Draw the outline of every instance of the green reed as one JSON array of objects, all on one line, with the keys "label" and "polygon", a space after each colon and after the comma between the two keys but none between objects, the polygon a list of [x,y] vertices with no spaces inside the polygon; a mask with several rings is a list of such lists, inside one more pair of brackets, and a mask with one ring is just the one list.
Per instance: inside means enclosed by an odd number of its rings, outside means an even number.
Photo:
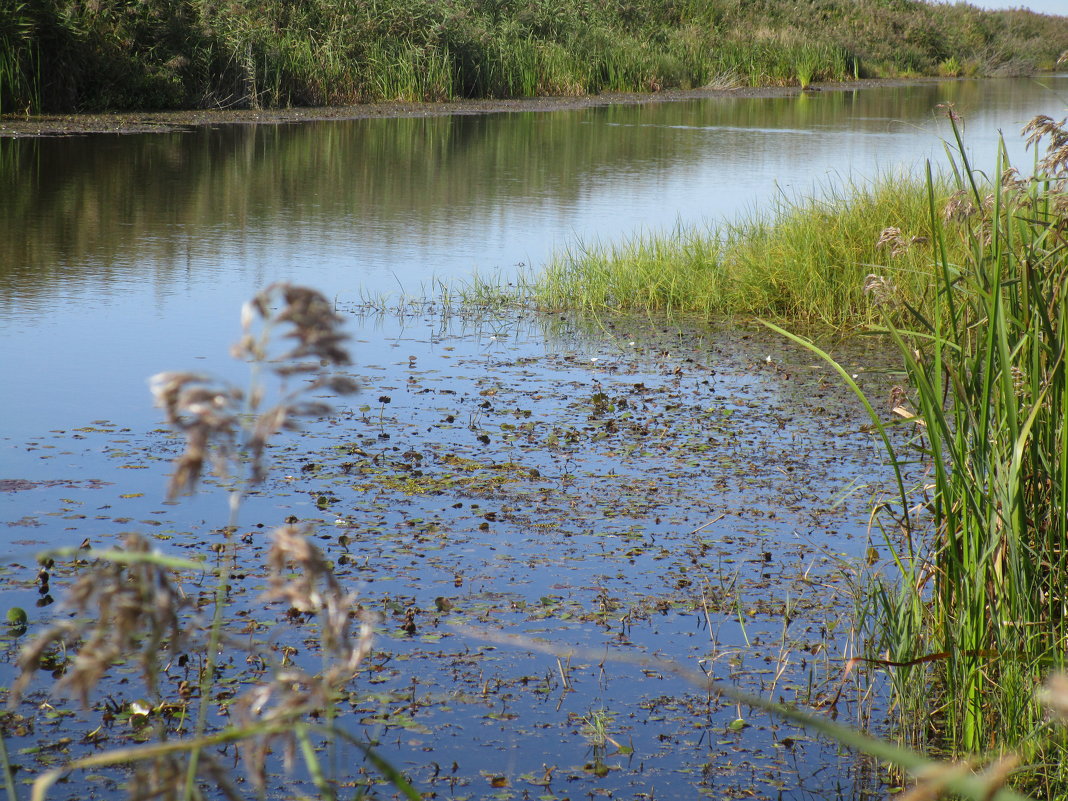
[{"label": "green reed", "polygon": [[904,386],[895,388],[890,404],[896,425],[879,418],[864,398],[899,478],[898,499],[881,505],[875,518],[889,547],[892,568],[875,577],[863,622],[870,638],[870,662],[887,668],[902,735],[913,745],[956,757],[1009,750],[1020,763],[1015,781],[1045,797],[1068,797],[1067,741],[1035,697],[1041,679],[1064,668],[1068,617],[1068,392],[1064,363],[1068,346],[1068,245],[1065,235],[1068,212],[1068,131],[1048,118],[1037,118],[1025,129],[1032,144],[1047,138],[1050,146],[1031,179],[1020,179],[1000,151],[994,181],[973,170],[957,135],[956,191],[945,200],[929,171],[927,179],[928,212],[933,239],[930,301],[921,307],[909,301],[888,273],[870,276],[866,286],[884,321],[878,329],[896,345],[903,361]]},{"label": "green reed", "polygon": [[639,0],[624,4],[593,0],[482,1],[390,0],[230,0],[224,4],[187,0],[95,0],[22,0],[0,12],[0,101],[6,109],[58,111],[175,107],[324,105],[395,99],[438,100],[454,97],[509,97],[702,87],[719,76],[734,76],[751,85],[785,85],[872,75],[937,74],[951,64],[972,64],[977,74],[1032,71],[1053,65],[1068,36],[1068,21],[1021,11],[985,12],[965,5],[945,6],[873,0],[852,3],[774,0],[759,4],[737,0]]},{"label": "green reed", "polygon": [[0,114],[14,110],[26,113],[38,113],[41,108],[41,92],[39,83],[40,65],[40,46],[32,43],[33,21],[25,2],[16,2],[0,10]]},{"label": "green reed", "polygon": [[[962,263],[948,259],[948,234],[941,225],[937,229],[936,281],[940,301],[927,317],[910,309],[911,326],[888,328],[902,354],[916,412],[924,422],[913,443],[926,459],[925,492],[929,515],[924,539],[907,567],[910,580],[897,594],[885,593],[884,607],[898,623],[876,633],[900,662],[931,654],[946,655],[930,663],[929,675],[942,700],[938,735],[952,751],[976,752],[1000,744],[1027,748],[1045,721],[1032,696],[1035,683],[1045,672],[1063,666],[1068,578],[1068,411],[1064,360],[1068,334],[1068,254],[1063,237],[1065,214],[1063,130],[1043,120],[1029,125],[1033,141],[1046,134],[1055,143],[1030,181],[1018,181],[1001,154],[995,184],[979,182],[961,148],[960,186],[947,211],[965,217],[959,236],[967,247]],[[1062,783],[1068,777],[1060,768],[1039,775],[1057,774]]]}]

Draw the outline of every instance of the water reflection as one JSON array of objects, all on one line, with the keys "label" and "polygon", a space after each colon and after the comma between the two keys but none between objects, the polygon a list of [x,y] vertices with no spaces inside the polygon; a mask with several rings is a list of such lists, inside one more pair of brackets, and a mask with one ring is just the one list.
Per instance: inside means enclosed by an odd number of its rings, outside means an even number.
[{"label": "water reflection", "polygon": [[[362,292],[429,291],[434,280],[468,277],[474,269],[511,271],[518,262],[537,265],[574,239],[619,238],[637,231],[734,215],[780,192],[808,192],[845,174],[867,174],[941,154],[946,125],[935,106],[951,102],[965,118],[969,142],[980,158],[992,157],[997,128],[1012,133],[1037,112],[1057,111],[1054,90],[1068,86],[1068,78],[1045,81],[963,81],[769,99],[725,99],[596,108],[578,111],[231,126],[153,135],[103,135],[0,141],[0,330],[8,346],[7,369],[37,375],[28,395],[54,397],[40,364],[88,373],[85,356],[66,358],[63,343],[77,342],[100,353],[124,353],[108,363],[109,384],[141,387],[143,374],[202,355],[210,342],[230,341],[230,310],[268,280],[300,280],[346,300]],[[40,407],[8,398],[0,402],[0,413],[23,420]],[[101,396],[98,415],[110,406]]]}]

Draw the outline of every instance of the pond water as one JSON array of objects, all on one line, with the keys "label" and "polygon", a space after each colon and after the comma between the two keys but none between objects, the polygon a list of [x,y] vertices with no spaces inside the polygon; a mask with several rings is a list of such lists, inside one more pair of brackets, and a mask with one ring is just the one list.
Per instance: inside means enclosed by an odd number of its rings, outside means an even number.
[{"label": "pond water", "polygon": [[[879,786],[870,767],[828,744],[699,690],[664,670],[612,663],[613,653],[665,657],[771,697],[825,706],[839,684],[854,586],[870,547],[866,514],[886,477],[856,409],[829,372],[783,342],[749,329],[628,319],[594,327],[565,317],[445,309],[438,288],[482,272],[510,282],[563,247],[745,213],[771,198],[944,159],[942,103],[954,103],[976,164],[992,165],[999,128],[1018,164],[1030,163],[1015,132],[1036,114],[1062,112],[1068,76],[1032,81],[961,81],[771,99],[715,99],[567,111],[200,128],[174,133],[0,141],[1,520],[6,565],[3,606],[21,605],[39,627],[52,612],[51,598],[80,568],[55,568],[51,593],[42,592],[32,554],[45,546],[112,545],[123,531],[143,531],[172,553],[206,552],[227,520],[225,493],[211,487],[177,505],[162,502],[169,460],[181,449],[148,400],[145,377],[166,369],[196,369],[241,383],[244,369],[228,358],[241,303],[270,281],[288,280],[320,289],[346,314],[360,395],[338,402],[338,412],[273,446],[271,482],[241,510],[242,566],[231,614],[273,628],[271,638],[315,664],[300,625],[258,601],[268,531],[291,515],[308,522],[341,577],[380,618],[378,649],[346,701],[350,719],[423,789],[448,797],[862,797]],[[12,738],[28,773],[56,760],[33,749],[42,738],[73,732],[61,754],[78,755],[78,732],[100,726],[98,708],[20,730]],[[836,352],[877,393],[882,354],[858,342]],[[480,638],[465,628],[498,629],[553,645],[556,656]],[[134,697],[123,675],[106,692],[119,706]],[[4,637],[4,684],[21,637]],[[128,736],[117,723],[109,735],[116,745]],[[117,776],[94,776],[105,794]],[[567,662],[563,647],[586,648]],[[237,683],[253,679],[231,665]]]}]

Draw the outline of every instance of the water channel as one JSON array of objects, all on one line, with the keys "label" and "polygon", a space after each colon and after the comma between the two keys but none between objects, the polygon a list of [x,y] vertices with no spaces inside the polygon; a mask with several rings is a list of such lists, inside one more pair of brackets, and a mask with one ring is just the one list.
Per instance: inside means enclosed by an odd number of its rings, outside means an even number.
[{"label": "water channel", "polygon": [[[610,654],[662,655],[770,697],[820,706],[833,694],[847,648],[851,589],[870,550],[866,515],[880,484],[879,458],[847,396],[812,359],[749,328],[627,319],[591,327],[579,320],[444,309],[440,290],[479,273],[507,282],[542,265],[559,249],[748,213],[773,199],[945,160],[943,104],[954,104],[975,164],[992,166],[999,130],[1018,165],[1031,163],[1016,132],[1035,114],[1063,115],[1068,75],[1035,80],[955,81],[777,98],[720,98],[563,111],[208,127],[158,133],[0,140],[0,525],[5,608],[21,605],[40,626],[56,608],[35,580],[34,551],[83,541],[109,547],[126,530],[148,532],[165,551],[203,552],[227,517],[224,493],[210,487],[176,505],[162,502],[169,459],[179,450],[147,396],[146,377],[165,369],[196,369],[241,383],[245,369],[228,358],[242,302],[271,281],[288,280],[320,289],[345,313],[361,394],[338,402],[338,412],[275,446],[271,483],[241,510],[248,568],[235,593],[236,614],[274,625],[286,614],[257,605],[266,532],[290,515],[309,522],[340,575],[380,617],[379,648],[351,691],[351,718],[419,788],[450,798],[710,797],[857,798],[881,792],[876,770],[818,738],[696,690],[668,672],[611,663]],[[465,627],[500,629],[558,647],[576,646],[605,654],[568,660],[483,639]],[[881,355],[859,345],[841,354],[860,375],[880,365]],[[50,722],[12,738],[26,748],[64,727]],[[8,684],[20,636],[3,637],[2,682]],[[50,763],[27,749],[17,758],[30,773]],[[71,731],[98,725],[92,710],[75,714]],[[274,643],[301,643],[302,633],[278,627]],[[122,776],[93,777],[104,797]],[[121,704],[125,676],[106,691]],[[52,595],[74,574],[57,570]]]}]

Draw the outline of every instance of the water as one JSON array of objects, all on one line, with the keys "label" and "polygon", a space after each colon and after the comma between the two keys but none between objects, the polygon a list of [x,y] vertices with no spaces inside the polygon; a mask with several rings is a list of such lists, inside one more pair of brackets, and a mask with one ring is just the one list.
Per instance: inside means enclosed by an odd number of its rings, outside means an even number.
[{"label": "water", "polygon": [[[634,320],[591,332],[566,319],[446,317],[422,304],[403,313],[351,317],[356,374],[366,389],[335,416],[278,446],[270,493],[251,498],[242,515],[250,559],[264,549],[261,533],[291,514],[315,523],[321,545],[368,606],[382,611],[382,681],[353,690],[352,712],[389,740],[387,755],[425,785],[481,795],[499,773],[515,788],[558,764],[557,790],[669,797],[757,788],[762,797],[852,797],[871,784],[851,757],[835,767],[836,751],[752,712],[697,693],[684,682],[576,657],[569,693],[553,657],[491,646],[447,628],[457,623],[499,627],[546,641],[696,661],[718,677],[810,702],[835,682],[846,636],[827,622],[848,615],[846,562],[867,554],[866,513],[879,490],[878,457],[834,377],[781,341],[748,331],[660,330]],[[167,134],[0,140],[0,420],[0,520],[6,524],[6,604],[38,608],[33,551],[51,545],[111,544],[122,531],[147,530],[168,549],[207,549],[225,517],[225,499],[210,491],[176,507],[161,503],[168,461],[180,445],[159,431],[144,380],[162,369],[197,369],[243,379],[227,356],[240,304],[269,281],[290,280],[321,289],[347,314],[368,296],[437,296],[437,284],[537,268],[558,249],[747,213],[771,198],[943,160],[948,126],[936,106],[953,102],[976,164],[992,164],[999,128],[1018,164],[1030,163],[1015,132],[1035,114],[1062,112],[1068,76],[1035,81],[956,82],[773,99],[721,99],[553,112],[203,128]],[[612,715],[611,736],[634,740],[634,758],[593,749],[586,721],[601,707]],[[252,570],[234,593],[257,616],[262,579]],[[879,354],[852,350],[841,354],[859,374],[878,366]],[[407,609],[416,610],[417,634],[400,633]],[[726,727],[740,713],[755,724],[740,733]],[[453,614],[436,614],[438,596],[456,602]],[[429,767],[460,764],[451,781]],[[1,639],[8,662],[17,642]],[[402,711],[420,725],[401,727]]]},{"label": "water", "polygon": [[964,118],[969,147],[980,164],[992,162],[997,132],[1003,130],[1018,161],[1028,163],[1016,132],[1032,115],[1061,111],[1068,77],[1029,81],[956,82],[773,99],[720,99],[555,112],[205,128],[155,135],[102,135],[0,142],[0,368],[10,389],[0,396],[8,469],[18,473],[17,440],[29,435],[98,418],[144,423],[144,378],[157,371],[204,360],[213,368],[217,343],[233,338],[232,310],[257,288],[277,279],[305,283],[345,302],[385,293],[434,294],[436,281],[464,281],[474,272],[512,274],[520,263],[536,269],[556,250],[594,239],[612,240],[646,230],[699,223],[740,214],[781,193],[810,193],[845,176],[863,177],[903,167],[919,170],[924,159],[942,160],[947,124],[935,107],[950,102]]}]

